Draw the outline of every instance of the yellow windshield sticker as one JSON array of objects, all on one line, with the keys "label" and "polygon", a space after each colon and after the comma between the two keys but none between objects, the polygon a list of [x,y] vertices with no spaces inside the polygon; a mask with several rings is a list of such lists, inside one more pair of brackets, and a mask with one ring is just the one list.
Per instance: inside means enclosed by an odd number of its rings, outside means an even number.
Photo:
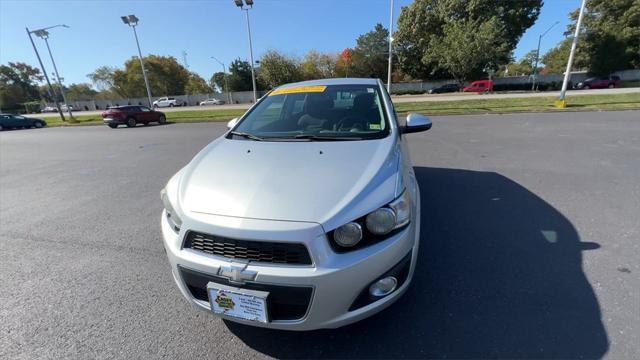
[{"label": "yellow windshield sticker", "polygon": [[294,87],[278,89],[271,92],[269,95],[270,96],[285,94],[296,93],[306,93],[323,92],[326,90],[327,86],[302,86],[298,87]]},{"label": "yellow windshield sticker", "polygon": [[379,124],[369,124],[369,129],[372,130],[381,130],[381,125]]}]

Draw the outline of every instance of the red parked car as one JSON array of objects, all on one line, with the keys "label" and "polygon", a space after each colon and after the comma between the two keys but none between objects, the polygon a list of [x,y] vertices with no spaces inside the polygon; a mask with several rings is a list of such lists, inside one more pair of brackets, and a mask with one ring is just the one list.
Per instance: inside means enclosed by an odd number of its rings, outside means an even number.
[{"label": "red parked car", "polygon": [[476,80],[478,81],[473,81],[470,85],[463,88],[463,92],[471,92],[484,93],[493,91],[493,81],[491,80]]},{"label": "red parked car", "polygon": [[147,125],[152,122],[156,122],[159,124],[166,124],[166,117],[164,113],[159,111],[156,111],[144,106],[128,105],[130,106],[124,106],[112,107],[101,114],[105,124],[114,129],[118,127],[118,125],[125,125],[128,127],[135,127],[136,125],[141,123]]},{"label": "red parked car", "polygon": [[619,76],[612,76],[606,77],[597,77],[589,78],[583,81],[578,83],[575,88],[578,89],[587,89],[608,88],[614,88],[619,86],[621,80]]}]

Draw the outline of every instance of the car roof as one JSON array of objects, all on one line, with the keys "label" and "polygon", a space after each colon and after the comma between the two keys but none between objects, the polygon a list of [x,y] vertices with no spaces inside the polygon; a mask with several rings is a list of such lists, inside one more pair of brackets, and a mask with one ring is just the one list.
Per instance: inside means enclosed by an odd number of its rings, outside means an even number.
[{"label": "car roof", "polygon": [[289,88],[293,87],[306,86],[331,85],[378,85],[378,80],[370,78],[332,78],[328,79],[322,79],[305,81],[293,83],[282,85],[276,88],[277,89]]}]

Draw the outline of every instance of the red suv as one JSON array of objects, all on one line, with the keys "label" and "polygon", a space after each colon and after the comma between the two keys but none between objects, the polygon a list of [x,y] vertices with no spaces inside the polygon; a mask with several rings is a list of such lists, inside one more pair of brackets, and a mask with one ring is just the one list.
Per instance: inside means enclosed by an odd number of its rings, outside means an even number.
[{"label": "red suv", "polygon": [[134,127],[140,123],[147,125],[152,122],[156,122],[160,124],[166,124],[166,117],[163,112],[152,110],[150,108],[143,106],[138,106],[130,105],[128,106],[124,106],[112,107],[105,111],[101,115],[105,124],[114,129],[118,127],[118,125],[125,125],[128,127]]},{"label": "red suv", "polygon": [[612,76],[606,77],[597,77],[589,78],[581,82],[576,85],[576,89],[586,89],[607,88],[614,88],[619,86],[621,80],[619,76]]}]

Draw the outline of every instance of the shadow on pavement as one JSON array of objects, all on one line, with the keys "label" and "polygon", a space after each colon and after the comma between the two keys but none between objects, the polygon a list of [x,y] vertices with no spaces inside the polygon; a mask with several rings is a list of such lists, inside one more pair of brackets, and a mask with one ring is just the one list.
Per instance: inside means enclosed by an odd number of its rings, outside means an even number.
[{"label": "shadow on pavement", "polygon": [[412,286],[406,294],[392,306],[374,317],[340,329],[300,333],[256,328],[226,322],[230,330],[249,346],[262,353],[279,358],[581,358],[599,358],[608,351],[608,342],[597,299],[581,268],[582,251],[599,248],[598,244],[581,242],[572,224],[557,210],[536,195],[509,179],[496,173],[449,169],[417,167],[415,171],[421,188],[422,204],[422,234],[419,260]]}]

